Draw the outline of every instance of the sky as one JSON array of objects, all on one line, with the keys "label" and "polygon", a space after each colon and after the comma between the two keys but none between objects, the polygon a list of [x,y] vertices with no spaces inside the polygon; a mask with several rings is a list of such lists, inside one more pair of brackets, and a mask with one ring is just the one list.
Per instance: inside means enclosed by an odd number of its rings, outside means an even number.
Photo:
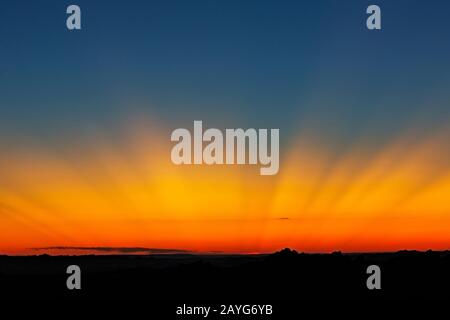
[{"label": "sky", "polygon": [[[0,7],[0,253],[21,254],[90,251],[101,253],[115,247],[120,252],[163,250],[202,252],[270,252],[287,246],[305,252],[449,249],[450,237],[450,59],[450,26],[447,22],[450,6],[449,1],[377,1],[382,13],[382,30],[369,31],[366,27],[366,8],[372,1],[267,1],[208,1],[204,0],[180,1],[18,1],[4,0]],[[206,128],[280,128],[280,170],[277,175],[261,177],[256,166],[175,166],[170,160],[170,133],[177,128],[192,128],[194,120],[202,120]],[[70,31],[66,29],[67,5],[79,4],[82,15],[82,30]]]}]

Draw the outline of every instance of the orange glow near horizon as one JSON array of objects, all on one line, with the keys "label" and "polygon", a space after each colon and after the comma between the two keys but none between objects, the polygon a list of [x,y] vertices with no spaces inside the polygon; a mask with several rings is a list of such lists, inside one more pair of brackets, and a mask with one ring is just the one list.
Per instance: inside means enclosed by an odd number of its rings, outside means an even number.
[{"label": "orange glow near horizon", "polygon": [[405,135],[380,148],[368,148],[363,142],[355,144],[338,157],[332,155],[325,145],[300,135],[291,145],[282,147],[279,174],[274,176],[259,176],[259,166],[175,166],[170,161],[170,138],[157,129],[146,131],[136,124],[120,143],[106,137],[93,137],[81,147],[72,144],[59,153],[37,148],[3,150],[0,162],[0,254],[35,254],[34,248],[59,246],[70,247],[140,247],[180,249],[198,252],[222,252],[245,253],[269,252],[286,247],[308,252],[353,251],[388,251],[404,249],[450,249],[450,174],[447,131],[418,139]]}]

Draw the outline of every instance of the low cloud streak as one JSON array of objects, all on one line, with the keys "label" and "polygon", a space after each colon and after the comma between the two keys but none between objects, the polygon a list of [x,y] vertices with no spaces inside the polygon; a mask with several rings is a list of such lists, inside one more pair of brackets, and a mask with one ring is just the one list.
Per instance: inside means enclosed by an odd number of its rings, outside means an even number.
[{"label": "low cloud streak", "polygon": [[56,250],[71,251],[84,251],[108,253],[133,254],[170,254],[191,253],[191,251],[179,249],[156,248],[136,247],[82,247],[60,246],[55,246],[51,247],[46,247],[32,248],[33,250],[40,251]]}]

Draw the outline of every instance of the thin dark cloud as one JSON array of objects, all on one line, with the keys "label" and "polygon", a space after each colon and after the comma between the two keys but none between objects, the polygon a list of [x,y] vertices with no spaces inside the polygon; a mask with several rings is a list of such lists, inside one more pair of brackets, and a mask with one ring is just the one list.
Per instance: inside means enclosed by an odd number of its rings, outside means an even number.
[{"label": "thin dark cloud", "polygon": [[58,250],[65,251],[85,251],[103,253],[110,253],[133,254],[170,254],[191,253],[191,251],[179,249],[154,248],[138,247],[83,247],[61,246],[54,246],[52,247],[46,247],[32,248],[33,250],[40,251]]}]

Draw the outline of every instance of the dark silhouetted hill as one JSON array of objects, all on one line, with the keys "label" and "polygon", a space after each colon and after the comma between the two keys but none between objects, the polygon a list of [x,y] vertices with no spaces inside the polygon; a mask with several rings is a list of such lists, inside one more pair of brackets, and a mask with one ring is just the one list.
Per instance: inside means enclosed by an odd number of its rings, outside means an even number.
[{"label": "dark silhouetted hill", "polygon": [[[230,299],[262,301],[310,299],[371,299],[430,298],[449,299],[450,281],[450,255],[449,251],[433,252],[402,251],[394,253],[376,253],[346,254],[338,252],[330,254],[306,254],[287,249],[269,255],[208,255],[174,254],[87,256],[50,256],[46,255],[21,257],[0,256],[0,278],[1,298],[94,298],[113,298],[167,300],[225,301]],[[82,289],[78,291],[69,291],[66,287],[66,267],[73,264],[80,266],[82,273]],[[366,268],[373,263],[381,267],[381,290],[370,291],[366,287]]]}]

